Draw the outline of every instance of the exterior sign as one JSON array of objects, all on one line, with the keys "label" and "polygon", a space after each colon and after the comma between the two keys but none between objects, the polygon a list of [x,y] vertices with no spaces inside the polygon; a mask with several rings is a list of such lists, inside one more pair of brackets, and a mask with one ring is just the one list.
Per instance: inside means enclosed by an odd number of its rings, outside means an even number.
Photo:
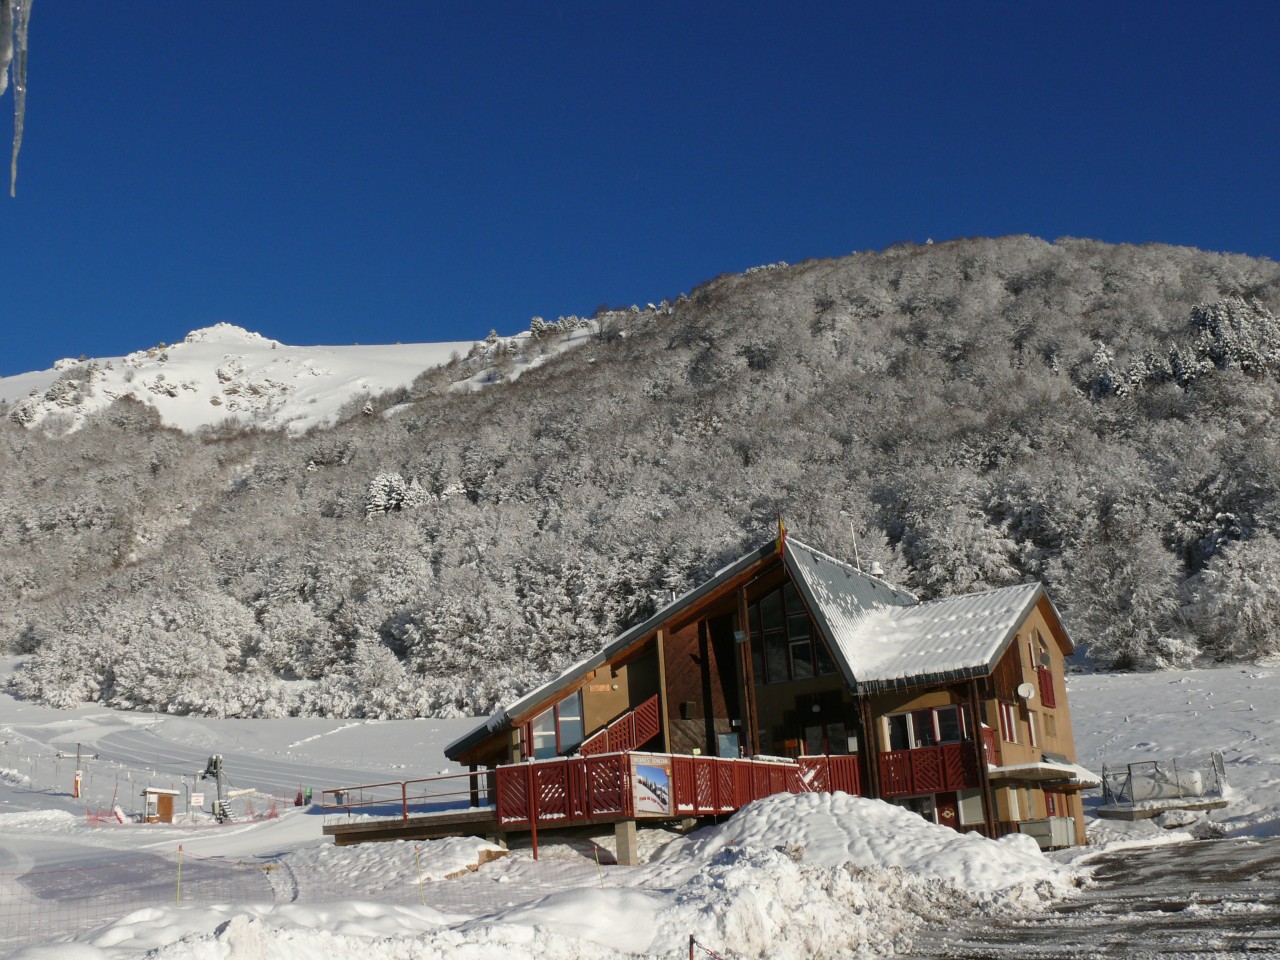
[{"label": "exterior sign", "polygon": [[201,792],[193,792],[190,796],[189,805],[193,807],[199,807],[203,805],[204,801],[204,794]]},{"label": "exterior sign", "polygon": [[673,815],[673,801],[671,787],[671,761],[669,757],[634,755],[632,759],[632,775],[633,809],[636,815]]}]

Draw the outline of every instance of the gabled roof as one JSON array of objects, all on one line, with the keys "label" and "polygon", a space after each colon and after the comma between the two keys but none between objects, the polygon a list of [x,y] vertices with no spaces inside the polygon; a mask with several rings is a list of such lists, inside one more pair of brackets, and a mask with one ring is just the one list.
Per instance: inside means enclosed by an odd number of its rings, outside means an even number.
[{"label": "gabled roof", "polygon": [[445,755],[451,758],[479,744],[493,734],[512,727],[513,721],[542,703],[552,700],[561,692],[568,693],[590,673],[606,664],[640,642],[674,616],[777,552],[777,541],[769,541],[718,571],[711,578],[672,601],[643,622],[625,631],[598,653],[571,665],[554,677],[490,716],[487,721],[445,747]]},{"label": "gabled roof", "polygon": [[[912,594],[788,536],[782,538],[782,558],[847,682],[854,691],[911,686],[987,675],[992,672],[1024,619],[1046,593],[1037,582],[922,603]],[[523,720],[534,710],[581,686],[588,674],[627,653],[678,614],[779,552],[778,541],[769,541],[718,571],[711,578],[672,601],[643,622],[624,632],[598,653],[580,661],[489,717],[487,721],[444,748],[451,759]]]},{"label": "gabled roof", "polygon": [[850,685],[857,689],[914,685],[980,676],[990,673],[1029,612],[1045,592],[1036,582],[921,603],[913,595],[859,571],[845,563],[789,538],[785,550],[786,563]]}]

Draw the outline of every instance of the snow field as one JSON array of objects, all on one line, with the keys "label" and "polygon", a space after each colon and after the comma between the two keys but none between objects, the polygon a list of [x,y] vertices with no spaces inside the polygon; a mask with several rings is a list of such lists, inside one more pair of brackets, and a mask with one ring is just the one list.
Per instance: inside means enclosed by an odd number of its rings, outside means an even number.
[{"label": "snow field", "polygon": [[[79,814],[56,811],[66,798],[0,783],[8,816],[0,816],[0,869],[17,878],[74,864],[81,874],[99,864],[164,853],[166,871],[179,841],[196,857],[268,858],[282,866],[258,903],[169,905],[170,873],[155,880],[156,899],[142,900],[142,881],[118,874],[124,905],[74,940],[18,950],[22,958],[124,960],[153,952],[154,958],[365,958],[490,957],[603,958],[686,955],[689,934],[726,957],[877,956],[906,944],[921,921],[1034,910],[1044,898],[1068,891],[1099,846],[1183,842],[1196,836],[1196,825],[1168,830],[1154,822],[1091,821],[1092,847],[1044,857],[1018,837],[994,843],[930,825],[900,809],[853,797],[813,795],[760,801],[726,822],[684,838],[659,830],[641,831],[641,850],[652,862],[640,868],[612,867],[611,836],[597,838],[602,866],[596,867],[593,842],[546,834],[538,864],[521,850],[448,880],[450,860],[480,859],[479,841],[449,841],[449,845],[399,843],[337,848],[318,836],[319,817],[287,813],[277,821],[215,830],[137,827],[92,830]],[[1280,822],[1280,701],[1274,666],[1141,674],[1078,674],[1068,678],[1080,762],[1088,768],[1222,749],[1234,803],[1210,817],[1232,836],[1266,836]],[[7,733],[43,743],[101,739],[107,748],[220,750],[242,768],[287,768],[287,778],[321,785],[432,773],[444,766],[439,750],[470,721],[258,721],[163,717],[131,733],[136,716],[95,707],[62,712],[0,697],[0,716]],[[397,771],[410,741],[416,764]],[[424,866],[425,890],[417,884],[417,858]]]},{"label": "snow field", "polygon": [[[519,853],[467,870],[498,848],[471,839],[345,847],[308,845],[281,857],[299,902],[239,906],[147,907],[76,939],[86,958],[120,960],[155,949],[157,958],[352,956],[384,958],[487,955],[552,958],[659,956],[680,952],[691,934],[710,948],[745,958],[876,957],[900,950],[920,923],[974,910],[1025,908],[1069,887],[1069,874],[1025,842],[991,841],[939,827],[883,802],[840,795],[776,796],[753,804],[725,823],[667,845],[649,865],[631,869],[533,860]],[[351,900],[304,902],[325,895],[307,879],[316,875],[344,885]],[[541,873],[565,887],[531,901],[527,896]],[[370,903],[359,898],[399,897],[400,903]],[[421,859],[425,884],[419,886],[415,860]],[[29,960],[42,954],[27,949],[15,955]]]}]

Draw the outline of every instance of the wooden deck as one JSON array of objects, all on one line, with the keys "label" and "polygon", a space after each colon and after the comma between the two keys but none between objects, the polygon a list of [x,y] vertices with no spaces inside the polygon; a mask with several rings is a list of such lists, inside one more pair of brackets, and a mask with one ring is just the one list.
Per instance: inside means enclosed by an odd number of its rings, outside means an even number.
[{"label": "wooden deck", "polygon": [[838,789],[861,794],[857,756],[750,759],[621,752],[500,765],[492,770],[432,778],[328,789],[322,793],[323,833],[340,846],[369,841],[475,836],[499,839],[505,834],[550,831],[631,821],[670,821],[729,815],[751,801],[779,793],[823,792]]},{"label": "wooden deck", "polygon": [[414,816],[404,819],[376,819],[325,823],[322,828],[324,836],[332,836],[338,846],[374,841],[438,839],[455,836],[496,836],[499,832],[495,808],[458,811],[447,811]]}]

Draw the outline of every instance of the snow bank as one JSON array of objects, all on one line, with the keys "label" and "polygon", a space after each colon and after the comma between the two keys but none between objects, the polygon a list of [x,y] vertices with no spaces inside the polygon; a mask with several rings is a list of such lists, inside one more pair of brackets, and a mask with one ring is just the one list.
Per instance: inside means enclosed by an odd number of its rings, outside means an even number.
[{"label": "snow bank", "polygon": [[709,859],[722,849],[735,846],[765,849],[781,847],[802,849],[805,861],[831,867],[845,863],[864,868],[896,868],[921,877],[943,879],[978,898],[1032,892],[1041,885],[1062,889],[1070,884],[1070,875],[1048,860],[1031,837],[1016,833],[994,842],[975,833],[960,834],[948,827],[936,825],[903,808],[879,801],[839,793],[827,794],[778,795],[749,804],[727,822],[671,844],[655,857],[655,862],[670,863],[689,857]]},{"label": "snow bank", "polygon": [[[995,842],[930,824],[911,812],[885,803],[844,795],[780,795],[753,803],[724,824],[672,842],[648,866],[609,875],[624,886],[571,889],[475,917],[450,916],[431,909],[352,902],[307,906],[301,903],[250,907],[157,908],[138,911],[79,940],[88,960],[122,960],[146,951],[157,960],[207,960],[242,957],[282,960],[312,956],[369,958],[501,957],[557,960],[680,955],[691,935],[712,950],[742,958],[876,957],[904,951],[920,923],[981,911],[1026,907],[1066,887],[1071,873],[1050,863],[1026,836]],[[294,876],[324,872],[348,878],[353,890],[415,883],[418,847],[425,870],[443,876],[445,864],[479,860],[497,848],[478,840],[458,839],[430,843],[299,850],[285,858]],[[484,869],[512,893],[531,862],[515,856]],[[18,957],[33,960],[41,954],[28,951]]]},{"label": "snow bank", "polygon": [[480,865],[505,856],[507,851],[498,845],[478,838],[457,837],[423,842],[396,841],[340,847],[327,842],[298,849],[280,859],[303,884],[307,877],[343,877],[351,889],[372,896],[376,892],[414,884],[449,879],[473,871]]},{"label": "snow bank", "polygon": [[426,907],[397,907],[349,902],[317,908],[296,904],[242,908],[159,908],[139,911],[88,936],[79,945],[51,945],[18,953],[19,960],[53,957],[116,960],[145,954],[158,960],[230,960],[237,958],[280,960],[319,957],[370,960],[503,957],[515,960],[614,960],[621,957],[682,955],[691,934],[710,949],[738,957],[802,960],[812,957],[877,957],[901,952],[918,925],[974,909],[974,903],[949,884],[893,870],[864,871],[846,864],[834,868],[799,861],[782,852],[739,849],[719,850],[703,868],[674,890],[592,889],[566,891],[485,917],[462,921]]}]

